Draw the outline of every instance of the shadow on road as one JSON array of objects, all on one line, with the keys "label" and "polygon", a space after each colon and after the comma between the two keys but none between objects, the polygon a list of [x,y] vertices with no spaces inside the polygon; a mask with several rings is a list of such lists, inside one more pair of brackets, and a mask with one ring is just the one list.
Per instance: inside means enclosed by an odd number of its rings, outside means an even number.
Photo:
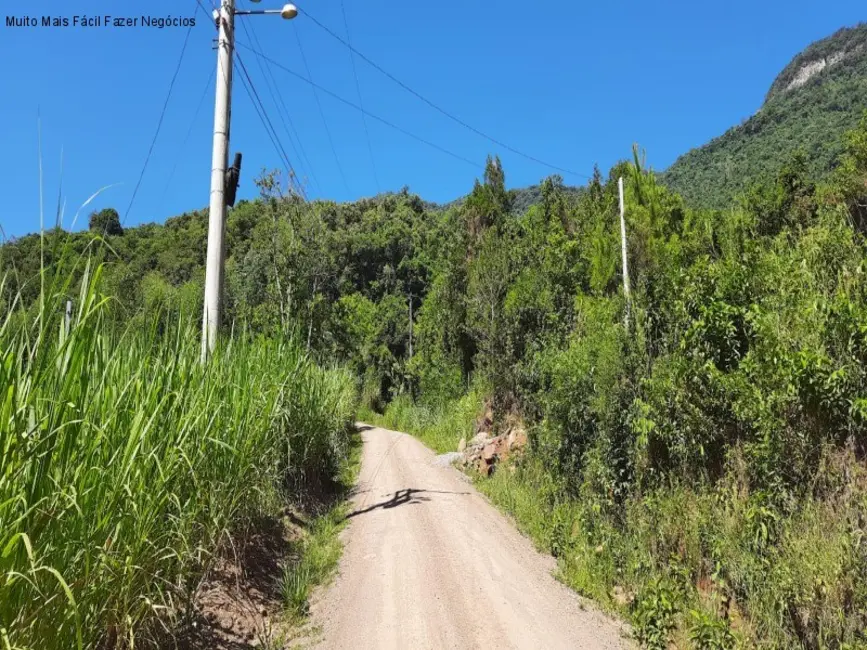
[{"label": "shadow on road", "polygon": [[396,491],[390,499],[377,503],[365,508],[356,510],[348,514],[344,519],[349,519],[379,509],[390,509],[409,504],[415,504],[432,500],[428,497],[419,495],[430,494],[442,494],[469,495],[471,492],[457,492],[409,488]]}]

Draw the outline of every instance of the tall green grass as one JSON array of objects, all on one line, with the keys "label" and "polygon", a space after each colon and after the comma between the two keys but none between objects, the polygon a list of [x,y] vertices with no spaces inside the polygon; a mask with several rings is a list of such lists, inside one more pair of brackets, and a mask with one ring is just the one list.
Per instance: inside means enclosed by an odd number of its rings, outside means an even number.
[{"label": "tall green grass", "polygon": [[110,300],[98,292],[101,268],[85,269],[71,327],[62,322],[68,283],[43,289],[38,305],[24,306],[8,298],[0,330],[0,648],[53,648],[132,647],[156,638],[185,607],[213,556],[232,534],[274,502],[275,493],[309,477],[335,471],[348,452],[348,432],[355,408],[354,381],[347,372],[317,368],[291,341],[238,337],[226,343],[205,367],[199,363],[199,338],[193,325],[176,323],[121,331],[109,319]]},{"label": "tall green grass", "polygon": [[316,516],[297,541],[298,554],[285,563],[279,580],[280,590],[289,615],[297,622],[309,613],[310,597],[315,587],[327,583],[336,572],[343,548],[339,535],[348,523],[348,516],[351,505],[349,498],[361,467],[361,439],[356,437],[351,448],[348,461],[343,465],[335,487],[337,500],[330,504],[326,510]]}]

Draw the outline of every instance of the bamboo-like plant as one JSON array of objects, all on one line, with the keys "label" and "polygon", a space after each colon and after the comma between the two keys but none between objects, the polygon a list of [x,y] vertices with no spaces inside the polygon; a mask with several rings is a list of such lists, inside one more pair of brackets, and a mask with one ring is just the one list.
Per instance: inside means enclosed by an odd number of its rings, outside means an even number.
[{"label": "bamboo-like plant", "polygon": [[[56,267],[42,269],[40,302],[31,308],[15,298],[0,323],[0,648],[132,647],[135,640],[154,636],[183,607],[221,543],[247,519],[258,513],[289,477],[333,470],[346,452],[346,431],[354,410],[354,383],[344,371],[319,369],[293,341],[239,336],[225,345],[206,367],[199,363],[197,332],[192,320],[173,323],[169,334],[154,327],[119,330],[107,316],[112,301],[99,292],[102,268],[79,259],[71,262],[60,253]],[[71,323],[64,323],[64,307],[71,288],[69,265],[80,264],[83,275]]]}]

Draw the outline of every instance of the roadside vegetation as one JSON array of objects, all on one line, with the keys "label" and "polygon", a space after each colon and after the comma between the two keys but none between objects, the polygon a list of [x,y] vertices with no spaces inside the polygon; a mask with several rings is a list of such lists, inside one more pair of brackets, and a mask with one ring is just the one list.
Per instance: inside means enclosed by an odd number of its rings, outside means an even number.
[{"label": "roadside vegetation", "polygon": [[455,451],[461,439],[469,440],[473,433],[474,424],[482,402],[486,394],[483,390],[475,389],[458,399],[434,403],[416,402],[407,394],[400,395],[390,402],[384,413],[378,413],[370,408],[362,406],[359,411],[359,418],[366,422],[389,429],[410,433],[422,440],[428,447],[440,453]]},{"label": "roadside vegetation", "polygon": [[297,552],[293,561],[285,563],[280,578],[280,592],[294,623],[303,620],[309,612],[310,598],[315,587],[328,583],[335,576],[343,548],[338,534],[347,526],[351,505],[349,497],[356,482],[361,465],[361,441],[356,435],[351,442],[349,453],[331,489],[332,494],[323,512],[316,512],[309,526],[303,530],[297,545]]},{"label": "roadside vegetation", "polygon": [[[727,212],[693,210],[659,185],[637,157],[614,168],[606,181],[598,176],[575,202],[563,199],[554,180],[543,186],[543,202],[518,219],[510,219],[496,161],[466,203],[462,238],[451,237],[454,254],[440,256],[417,326],[416,355],[409,364],[416,398],[397,397],[378,422],[415,433],[438,450],[455,450],[483,409],[482,394],[494,408],[495,424],[520,413],[529,429],[532,449],[514,464],[477,483],[543,549],[558,557],[561,578],[577,591],[628,617],[639,641],[647,648],[863,648],[867,642],[867,293],[864,205],[867,201],[867,119],[844,139],[845,151],[830,182],[813,184],[799,155],[772,177],[758,182]],[[630,311],[620,288],[616,178],[625,177],[633,297]]]},{"label": "roadside vegetation", "polygon": [[[230,213],[226,294],[233,337],[209,366],[199,366],[196,327],[183,324],[200,313],[205,214],[190,214],[161,225],[122,230],[111,210],[93,214],[93,231],[24,238],[0,248],[4,285],[3,365],[2,624],[10,647],[67,647],[158,635],[161,617],[181,610],[209,562],[238,526],[304,477],[334,475],[345,458],[354,396],[387,427],[415,432],[438,451],[455,450],[483,406],[492,408],[495,428],[521,417],[530,435],[530,450],[516,467],[479,484],[544,549],[558,556],[564,582],[630,619],[646,647],[863,648],[867,619],[867,479],[864,468],[867,409],[867,301],[865,271],[867,120],[848,136],[831,180],[814,183],[802,155],[754,185],[727,211],[697,210],[661,186],[637,153],[575,194],[553,176],[540,184],[539,202],[517,216],[498,159],[489,159],[484,176],[461,204],[434,213],[407,191],[350,204],[305,203],[279,190],[275,176],[261,178],[262,198]],[[331,571],[334,550],[327,544],[287,569],[282,586],[296,613],[304,611],[311,584]],[[617,183],[624,176],[633,300],[628,305],[621,287]],[[68,332],[62,321],[67,298],[75,304]],[[181,249],[169,244],[179,237],[194,242]]]},{"label": "roadside vegetation", "polygon": [[[0,647],[51,649],[146,646],[163,638],[190,608],[198,584],[216,558],[257,518],[275,515],[301,485],[338,473],[347,460],[355,405],[355,382],[347,371],[317,367],[291,337],[263,337],[237,331],[204,367],[199,361],[199,336],[190,319],[159,312],[136,316],[134,327],[118,327],[117,301],[103,293],[104,268],[56,250],[57,265],[29,279],[44,288],[27,304],[19,293],[6,293],[0,340]],[[64,322],[66,296],[75,293],[75,312],[68,327]]]}]

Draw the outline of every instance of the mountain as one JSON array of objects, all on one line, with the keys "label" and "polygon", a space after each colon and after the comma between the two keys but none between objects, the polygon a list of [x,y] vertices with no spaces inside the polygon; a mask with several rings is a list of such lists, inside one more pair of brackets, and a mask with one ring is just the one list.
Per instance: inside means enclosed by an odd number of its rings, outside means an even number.
[{"label": "mountain", "polygon": [[842,133],[855,127],[867,104],[867,22],[854,27],[841,29],[832,35],[812,44],[794,58],[779,74],[772,84],[759,111],[747,120],[706,144],[681,156],[661,176],[662,182],[695,205],[723,209],[753,181],[769,173],[773,174],[799,149],[806,153],[811,173],[818,181],[830,171],[842,147]]}]

